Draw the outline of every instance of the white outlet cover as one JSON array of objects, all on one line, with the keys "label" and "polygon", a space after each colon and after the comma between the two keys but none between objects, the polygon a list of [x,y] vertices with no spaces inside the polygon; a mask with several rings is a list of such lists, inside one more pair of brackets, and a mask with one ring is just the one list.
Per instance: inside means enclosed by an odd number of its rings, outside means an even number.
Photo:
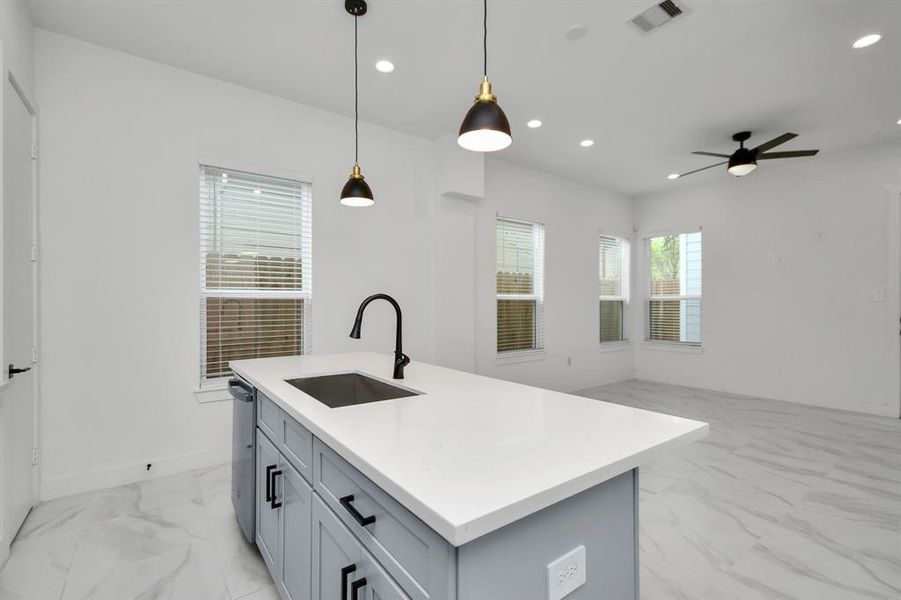
[{"label": "white outlet cover", "polygon": [[548,600],[560,600],[586,583],[586,550],[584,546],[579,546],[565,555],[548,564],[547,568],[548,574]]}]

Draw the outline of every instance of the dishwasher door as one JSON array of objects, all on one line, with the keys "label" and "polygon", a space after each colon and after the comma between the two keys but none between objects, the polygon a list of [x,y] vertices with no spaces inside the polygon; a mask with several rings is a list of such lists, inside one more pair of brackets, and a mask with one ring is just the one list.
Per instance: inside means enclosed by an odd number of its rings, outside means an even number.
[{"label": "dishwasher door", "polygon": [[251,544],[255,541],[255,429],[256,425],[255,398],[255,389],[242,379],[236,377],[229,380],[228,387],[233,399],[233,419],[231,496],[237,520],[244,535]]}]

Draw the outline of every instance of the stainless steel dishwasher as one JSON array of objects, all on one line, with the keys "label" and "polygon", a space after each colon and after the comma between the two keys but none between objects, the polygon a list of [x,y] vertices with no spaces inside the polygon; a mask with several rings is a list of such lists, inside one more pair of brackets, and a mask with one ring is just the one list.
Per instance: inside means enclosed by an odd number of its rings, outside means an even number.
[{"label": "stainless steel dishwasher", "polygon": [[255,540],[255,438],[256,414],[255,389],[248,383],[239,377],[234,377],[228,381],[228,387],[233,399],[233,419],[231,497],[238,523],[245,537],[252,544]]}]

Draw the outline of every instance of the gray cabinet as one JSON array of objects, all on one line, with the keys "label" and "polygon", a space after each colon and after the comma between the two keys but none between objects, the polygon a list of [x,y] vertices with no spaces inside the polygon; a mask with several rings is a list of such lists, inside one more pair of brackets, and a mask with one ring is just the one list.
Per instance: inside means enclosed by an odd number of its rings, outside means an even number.
[{"label": "gray cabinet", "polygon": [[407,596],[347,528],[338,520],[334,513],[315,495],[313,500],[312,563],[312,598],[323,599],[366,600],[411,600]]},{"label": "gray cabinet", "polygon": [[277,508],[273,508],[271,499],[272,491],[273,472],[279,468],[280,456],[274,444],[258,429],[257,440],[256,493],[257,504],[256,511],[256,542],[262,556],[274,580],[278,579],[279,555],[279,513]]},{"label": "gray cabinet", "polygon": [[453,547],[432,529],[318,439],[315,438],[313,454],[314,487],[318,495],[360,542],[380,563],[414,600],[447,600],[455,597],[455,553]]},{"label": "gray cabinet", "polygon": [[295,468],[281,454],[277,448],[260,429],[257,436],[257,501],[256,542],[261,554],[283,600],[308,600],[310,596],[311,518],[312,489]]},{"label": "gray cabinet", "polygon": [[311,531],[311,507],[312,495],[311,488],[292,465],[282,459],[280,466],[283,485],[278,490],[278,500],[281,504],[279,533],[280,563],[277,585],[282,598],[286,600],[308,600],[310,595]]}]

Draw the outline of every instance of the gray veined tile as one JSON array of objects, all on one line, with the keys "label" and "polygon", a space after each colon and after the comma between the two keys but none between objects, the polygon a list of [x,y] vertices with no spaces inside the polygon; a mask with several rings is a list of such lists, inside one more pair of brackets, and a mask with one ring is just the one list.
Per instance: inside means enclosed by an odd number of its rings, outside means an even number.
[{"label": "gray veined tile", "polygon": [[238,597],[233,596],[234,600],[281,600],[275,588],[275,586],[271,584],[256,592],[246,595]]},{"label": "gray veined tile", "polygon": [[217,493],[206,505],[210,519],[212,536],[225,576],[228,589],[234,599],[264,588],[273,582],[255,545],[246,541],[237,523],[231,503],[230,493]]},{"label": "gray veined tile", "polygon": [[155,510],[117,518],[83,529],[79,537],[68,578],[78,580],[85,584],[100,580],[112,568],[179,550],[210,539],[209,521],[203,506],[189,501],[179,504],[166,506]]},{"label": "gray veined tile", "polygon": [[55,594],[58,599],[68,573],[78,536],[78,530],[72,530],[16,542],[11,546],[9,558],[0,574],[0,599],[5,600],[36,596],[51,597]]},{"label": "gray veined tile", "polygon": [[901,466],[896,458],[892,459],[880,454],[873,454],[871,447],[866,449],[858,447],[849,458],[843,460],[820,480],[798,506],[856,519],[877,520],[884,526],[901,530]]},{"label": "gray veined tile", "polygon": [[778,599],[807,600],[896,600],[901,597],[901,537],[898,530],[884,528],[876,521],[865,522],[797,508],[775,528],[706,593],[705,600],[765,600]]},{"label": "gray veined tile", "polygon": [[211,542],[202,542],[188,547],[135,562],[120,565],[108,570],[100,579],[84,580],[70,578],[63,593],[62,600],[229,600],[224,578]]},{"label": "gray veined tile", "polygon": [[640,595],[642,600],[696,600],[700,595],[711,583],[710,578],[700,576],[696,573],[685,572],[680,570],[668,563],[646,553],[641,553],[640,558]]}]

